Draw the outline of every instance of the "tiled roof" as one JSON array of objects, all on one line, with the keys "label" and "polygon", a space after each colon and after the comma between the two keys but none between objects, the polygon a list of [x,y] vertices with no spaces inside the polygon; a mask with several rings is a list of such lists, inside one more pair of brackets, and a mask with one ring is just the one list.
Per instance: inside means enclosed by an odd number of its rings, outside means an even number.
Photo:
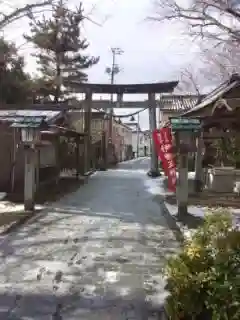
[{"label": "tiled roof", "polygon": [[183,114],[186,115],[187,115],[196,111],[198,111],[217,101],[217,100],[221,98],[232,89],[240,86],[240,76],[237,75],[233,75],[230,79],[222,84],[210,93],[198,104],[193,108],[185,113]]},{"label": "tiled roof", "polygon": [[62,111],[42,110],[0,110],[0,121],[12,122],[16,122],[20,119],[26,118],[31,119],[44,117],[45,122],[51,122],[58,118],[62,113]]},{"label": "tiled roof", "polygon": [[174,111],[183,112],[187,111],[191,109],[196,105],[199,100],[200,97],[197,95],[169,95],[165,94],[167,95],[161,95],[160,98],[159,103],[161,110],[167,110]]}]

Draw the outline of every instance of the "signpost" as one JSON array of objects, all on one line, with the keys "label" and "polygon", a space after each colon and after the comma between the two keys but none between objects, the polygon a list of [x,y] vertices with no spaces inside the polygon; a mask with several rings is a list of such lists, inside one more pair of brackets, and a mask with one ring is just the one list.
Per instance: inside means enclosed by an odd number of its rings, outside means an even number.
[{"label": "signpost", "polygon": [[179,175],[177,185],[177,192],[176,194],[178,206],[178,215],[180,216],[184,215],[188,213],[187,207],[188,203],[188,153],[193,151],[193,147],[189,141],[189,137],[191,137],[191,134],[195,133],[199,134],[201,130],[201,123],[200,119],[195,119],[179,118],[171,117],[170,121],[172,132],[175,136],[176,145],[176,149],[179,154],[178,171]]},{"label": "signpost", "polygon": [[173,132],[180,131],[199,131],[201,128],[201,123],[200,119],[194,118],[186,119],[188,118],[179,118],[171,117],[170,119],[171,127]]}]

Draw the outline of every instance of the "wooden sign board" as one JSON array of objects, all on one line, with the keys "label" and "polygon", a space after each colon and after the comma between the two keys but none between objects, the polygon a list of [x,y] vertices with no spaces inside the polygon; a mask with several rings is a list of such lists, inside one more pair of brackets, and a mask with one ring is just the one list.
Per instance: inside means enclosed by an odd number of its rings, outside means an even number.
[{"label": "wooden sign board", "polygon": [[176,117],[171,117],[170,119],[171,127],[173,132],[180,131],[199,131],[201,128],[201,122],[199,119],[195,118],[189,118],[191,119]]}]

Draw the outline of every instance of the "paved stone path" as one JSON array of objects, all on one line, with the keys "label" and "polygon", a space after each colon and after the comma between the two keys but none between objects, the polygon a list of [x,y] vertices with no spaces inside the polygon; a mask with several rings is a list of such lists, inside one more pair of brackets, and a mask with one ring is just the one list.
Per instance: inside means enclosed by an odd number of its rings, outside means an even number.
[{"label": "paved stone path", "polygon": [[149,190],[152,180],[145,175],[148,168],[148,159],[142,159],[121,164],[117,170],[112,170],[97,173],[90,178],[87,184],[81,187],[75,192],[63,198],[52,206],[47,207],[35,221],[26,225],[3,241],[0,246],[0,319],[78,320],[113,320],[122,320],[151,319],[148,310],[155,305],[160,305],[165,295],[163,288],[164,284],[161,274],[162,268],[166,257],[176,251],[178,245],[161,212],[161,207]]}]

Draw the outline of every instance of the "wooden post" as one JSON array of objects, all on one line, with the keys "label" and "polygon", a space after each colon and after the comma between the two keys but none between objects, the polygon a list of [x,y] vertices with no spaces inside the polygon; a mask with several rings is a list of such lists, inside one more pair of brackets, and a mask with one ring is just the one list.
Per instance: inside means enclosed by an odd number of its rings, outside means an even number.
[{"label": "wooden post", "polygon": [[102,136],[102,149],[101,153],[102,157],[101,155],[102,160],[101,167],[102,167],[101,170],[107,170],[108,161],[107,156],[107,140],[106,133],[107,132],[103,131]]},{"label": "wooden post", "polygon": [[76,137],[75,140],[76,146],[75,150],[76,162],[76,179],[80,178],[79,177],[80,170],[79,166],[80,168],[79,153],[79,146],[80,140],[79,142],[79,137]]},{"label": "wooden post", "polygon": [[36,159],[35,154],[35,150],[29,147],[25,147],[25,162],[24,183],[24,207],[25,211],[34,211],[35,185],[35,161]]},{"label": "wooden post", "polygon": [[83,177],[84,175],[87,171],[87,159],[88,161],[87,157],[88,159],[87,152],[88,152],[87,149],[87,137],[85,134],[83,142],[84,143],[83,150],[83,167],[82,171]]},{"label": "wooden post", "polygon": [[13,128],[13,165],[11,173],[11,192],[13,192],[15,188],[15,172],[16,162],[17,146],[16,132],[16,128]]},{"label": "wooden post", "polygon": [[200,192],[202,188],[203,182],[203,170],[202,166],[203,154],[203,134],[201,131],[197,137],[197,149],[195,161],[195,182],[194,180],[195,188],[195,192]]},{"label": "wooden post", "polygon": [[40,174],[39,170],[40,172],[40,149],[37,149],[35,153],[36,161],[36,167],[35,169],[36,175],[35,188],[35,192],[37,192],[39,185],[40,181],[40,177],[39,172]]},{"label": "wooden post", "polygon": [[179,151],[180,149],[178,175],[177,190],[176,197],[177,195],[178,212],[178,216],[182,216],[188,213],[187,207],[188,205],[188,153],[184,151],[186,150],[181,150],[181,144],[185,139],[186,133],[184,132],[179,132],[176,136],[176,144]]},{"label": "wooden post", "polygon": [[84,152],[85,148],[84,150],[85,142],[85,137],[81,137],[79,140],[79,174],[82,176],[84,176],[85,170],[85,157]]},{"label": "wooden post", "polygon": [[56,186],[58,184],[60,180],[61,170],[60,149],[60,137],[58,134],[55,138],[54,142],[55,150],[56,167],[56,181],[55,179]]},{"label": "wooden post", "polygon": [[[155,93],[149,93],[148,95],[149,115],[149,126],[151,134],[152,136],[153,131],[155,130],[157,126],[156,121],[156,108],[155,97]],[[151,167],[150,174],[152,177],[156,177],[160,175],[160,174],[158,166],[158,157],[155,145],[151,136],[151,147],[150,145],[151,151]]]},{"label": "wooden post", "polygon": [[91,117],[92,97],[92,93],[90,90],[86,92],[85,99],[85,104],[84,123],[84,131],[85,135],[84,142],[84,161],[85,173],[86,173],[90,170],[91,154]]}]

